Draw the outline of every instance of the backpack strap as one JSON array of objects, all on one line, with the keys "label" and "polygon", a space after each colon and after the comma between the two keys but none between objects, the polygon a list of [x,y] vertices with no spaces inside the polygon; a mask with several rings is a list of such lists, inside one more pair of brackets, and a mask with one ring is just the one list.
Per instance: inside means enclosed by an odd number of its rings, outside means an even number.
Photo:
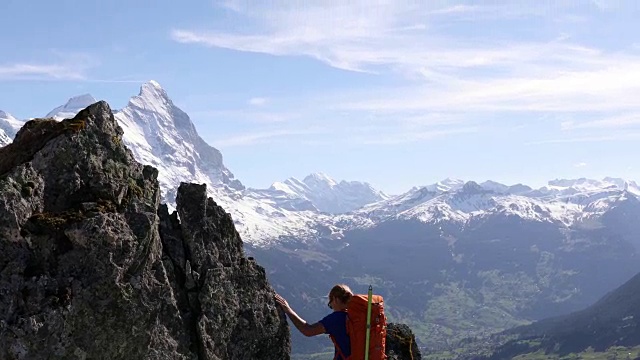
[{"label": "backpack strap", "polygon": [[329,335],[330,338],[334,344],[335,348],[337,352],[336,356],[334,356],[334,360],[336,360],[338,355],[340,356],[340,360],[347,360],[347,359],[343,354],[340,348],[333,335]]}]

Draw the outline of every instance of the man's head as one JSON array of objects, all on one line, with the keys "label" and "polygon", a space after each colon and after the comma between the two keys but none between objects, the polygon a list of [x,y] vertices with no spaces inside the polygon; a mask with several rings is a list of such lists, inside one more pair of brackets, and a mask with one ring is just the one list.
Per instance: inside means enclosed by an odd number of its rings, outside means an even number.
[{"label": "man's head", "polygon": [[346,309],[347,304],[353,294],[351,290],[347,285],[343,284],[338,284],[333,287],[329,293],[328,297],[329,299],[328,306],[334,310],[342,310]]}]

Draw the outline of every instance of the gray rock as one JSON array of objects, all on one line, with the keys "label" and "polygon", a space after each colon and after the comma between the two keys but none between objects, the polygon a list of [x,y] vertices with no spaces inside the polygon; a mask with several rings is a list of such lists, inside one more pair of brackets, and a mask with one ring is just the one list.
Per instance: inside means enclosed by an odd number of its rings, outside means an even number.
[{"label": "gray rock", "polygon": [[209,199],[203,186],[183,184],[178,192],[178,209],[182,223],[159,204],[158,170],[138,163],[121,141],[123,133],[105,102],[99,102],[83,110],[73,119],[60,122],[44,119],[29,121],[16,135],[14,142],[0,150],[0,359],[289,359],[289,329],[276,310],[272,290],[261,267],[245,260],[241,241],[228,214]]},{"label": "gray rock", "polygon": [[288,359],[290,350],[289,331],[280,317],[273,301],[274,294],[267,282],[265,270],[254,262],[246,259],[240,238],[229,215],[210,198],[206,197],[206,186],[183,183],[179,186],[176,200],[180,223],[176,221],[176,213],[169,215],[166,206],[160,209],[161,231],[167,254],[174,268],[183,273],[183,285],[178,277],[173,285],[181,293],[188,293],[184,306],[185,318],[189,318],[189,326],[195,329],[200,359]]},{"label": "gray rock", "polygon": [[387,323],[387,334],[385,351],[388,357],[388,360],[420,360],[422,359],[420,351],[414,335],[411,330],[407,325],[403,324]]}]

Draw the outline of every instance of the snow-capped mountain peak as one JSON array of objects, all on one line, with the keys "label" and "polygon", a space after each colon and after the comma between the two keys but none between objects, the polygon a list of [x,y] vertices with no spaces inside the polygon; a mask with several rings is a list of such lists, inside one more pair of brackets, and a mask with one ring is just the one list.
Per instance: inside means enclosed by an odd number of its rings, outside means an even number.
[{"label": "snow-capped mountain peak", "polygon": [[455,191],[463,187],[466,181],[458,179],[447,178],[434,184],[428,185],[425,187],[431,192],[446,192]]},{"label": "snow-capped mountain peak", "polygon": [[153,80],[149,80],[149,81],[143,84],[142,87],[143,92],[148,91],[158,92],[166,96],[166,92],[157,81]]},{"label": "snow-capped mountain peak", "polygon": [[303,181],[306,185],[310,187],[323,188],[330,188],[336,186],[337,182],[333,179],[325,174],[321,172],[317,172],[309,175],[305,177]]},{"label": "snow-capped mountain peak", "polygon": [[480,186],[485,189],[498,193],[519,194],[525,193],[529,192],[533,190],[531,187],[521,184],[512,185],[508,186],[498,182],[490,180],[488,180],[481,183]]},{"label": "snow-capped mountain peak", "polygon": [[166,114],[175,108],[166,91],[162,88],[158,82],[151,80],[141,85],[139,95],[131,98],[127,107],[135,107],[149,111]]},{"label": "snow-capped mountain peak", "polygon": [[370,184],[356,181],[336,181],[324,173],[314,173],[307,176],[301,181],[295,178],[290,178],[282,182],[273,183],[268,190],[274,194],[277,192],[309,201],[316,208],[320,211],[334,214],[350,212],[359,208],[367,204],[373,203],[388,198],[384,193],[373,188]]},{"label": "snow-capped mountain peak", "polygon": [[45,117],[50,118],[54,118],[60,120],[74,117],[76,114],[90,105],[96,103],[97,101],[92,95],[88,94],[82,94],[82,95],[71,97],[67,102],[67,103],[54,109],[48,113]]},{"label": "snow-capped mountain peak", "polygon": [[460,190],[462,192],[469,194],[483,193],[489,191],[480,186],[479,184],[473,181],[467,181]]},{"label": "snow-capped mountain peak", "polygon": [[575,179],[559,179],[548,181],[548,187],[559,190],[566,190],[571,188],[585,191],[594,190],[599,190],[607,188],[616,189],[631,189],[632,193],[634,189],[638,189],[639,187],[635,181],[627,180],[619,178],[606,177],[601,180],[583,178]]},{"label": "snow-capped mountain peak", "polygon": [[182,180],[213,185],[226,185],[236,189],[243,189],[242,185],[224,165],[221,152],[209,145],[198,135],[195,127],[188,115],[174,104],[159,83],[153,80],[143,84],[138,95],[132,97],[125,108],[114,114],[124,132],[124,140],[139,161],[153,166],[159,169],[160,173],[159,179],[164,190],[170,192],[165,194],[172,203],[172,194]]},{"label": "snow-capped mountain peak", "polygon": [[623,189],[631,193],[636,195],[640,195],[640,187],[635,181],[609,177],[605,177],[602,181],[613,186],[617,186],[618,188]]},{"label": "snow-capped mountain peak", "polygon": [[303,182],[295,178],[290,178],[282,182],[276,182],[271,185],[269,189],[275,191],[280,191],[287,194],[300,197],[300,195],[308,191],[309,191],[308,186]]},{"label": "snow-capped mountain peak", "polygon": [[0,146],[4,146],[11,143],[17,132],[24,124],[24,122],[17,119],[10,114],[4,111],[0,110]]},{"label": "snow-capped mountain peak", "polygon": [[537,193],[548,196],[579,197],[588,197],[592,194],[597,194],[603,191],[613,191],[624,190],[637,196],[640,195],[640,186],[634,181],[617,178],[607,177],[601,180],[583,178],[575,179],[558,179],[549,181],[548,185],[536,190]]}]

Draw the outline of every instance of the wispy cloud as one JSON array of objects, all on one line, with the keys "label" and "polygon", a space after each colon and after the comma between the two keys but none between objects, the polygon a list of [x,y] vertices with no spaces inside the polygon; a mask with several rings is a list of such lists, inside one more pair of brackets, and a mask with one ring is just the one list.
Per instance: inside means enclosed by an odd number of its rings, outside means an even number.
[{"label": "wispy cloud", "polygon": [[87,53],[72,51],[65,51],[53,49],[44,53],[41,56],[53,59],[52,61],[25,61],[0,64],[0,81],[38,81],[42,82],[55,81],[96,83],[134,83],[139,84],[150,80],[136,76],[121,76],[110,78],[97,77],[90,74],[90,70],[97,68],[100,64],[99,59],[94,55]]},{"label": "wispy cloud", "polygon": [[87,68],[63,64],[47,64],[25,63],[10,64],[0,65],[0,81],[36,81],[40,82],[59,81],[72,82],[95,83],[130,83],[139,84],[148,81],[148,79],[138,78],[140,79],[104,78],[90,78],[86,73]]},{"label": "wispy cloud", "polygon": [[13,64],[6,64],[0,65],[0,80],[25,80],[44,79],[67,80],[77,80],[84,79],[85,75],[82,69],[75,68],[72,66],[64,64],[21,63],[15,63]]},{"label": "wispy cloud", "polygon": [[251,145],[268,143],[279,140],[283,138],[288,138],[296,136],[301,136],[316,135],[322,133],[323,131],[319,129],[293,130],[287,129],[280,129],[278,130],[274,130],[236,135],[226,137],[211,141],[212,145],[217,147],[224,148],[244,146],[251,146]]},{"label": "wispy cloud", "polygon": [[628,114],[609,116],[601,119],[578,122],[573,120],[562,122],[560,127],[564,130],[587,129],[615,129],[640,126],[640,113],[632,113]]},{"label": "wispy cloud", "polygon": [[107,79],[87,78],[82,78],[84,79],[79,79],[77,80],[81,82],[106,83],[127,83],[140,84],[149,81],[149,79],[139,79],[135,80],[113,79]]},{"label": "wispy cloud", "polygon": [[240,12],[242,9],[242,5],[239,1],[235,0],[225,0],[215,3],[220,6],[222,8],[236,12]]},{"label": "wispy cloud", "polygon": [[574,163],[574,167],[579,168],[586,167],[588,164],[585,162],[580,162],[575,164]]},{"label": "wispy cloud", "polygon": [[95,57],[89,54],[85,53],[70,51],[64,52],[53,48],[42,55],[54,60],[46,61],[18,61],[10,63],[0,63],[0,81],[5,80],[25,80],[60,81],[65,80],[78,81],[87,79],[87,70],[100,64]]},{"label": "wispy cloud", "polygon": [[254,106],[262,106],[266,104],[267,102],[267,98],[261,97],[255,97],[250,99],[249,98],[248,104]]},{"label": "wispy cloud", "polygon": [[640,132],[635,132],[633,133],[621,133],[608,135],[596,136],[587,136],[544,140],[528,142],[527,145],[541,145],[552,144],[575,143],[581,143],[604,142],[629,141],[635,141],[640,140]]},{"label": "wispy cloud", "polygon": [[418,131],[390,132],[391,133],[358,135],[349,139],[350,142],[365,145],[387,145],[406,144],[421,141],[430,140],[462,134],[475,133],[479,131],[479,128],[475,127],[467,127],[465,128],[435,129],[431,130]]},{"label": "wispy cloud", "polygon": [[430,11],[430,14],[452,14],[467,13],[478,12],[482,10],[482,7],[478,6],[461,4],[457,4],[449,7],[446,7]]},{"label": "wispy cloud", "polygon": [[[556,54],[557,46],[533,43],[518,47],[500,40],[490,44],[484,39],[477,45],[472,45],[476,41],[462,40],[431,28],[439,21],[437,15],[473,14],[473,21],[478,13],[488,13],[495,17],[507,17],[516,11],[527,14],[546,11],[551,15],[563,5],[554,3],[554,7],[544,2],[537,6],[505,2],[500,5],[483,6],[459,4],[447,6],[440,6],[451,2],[383,1],[373,6],[367,1],[309,1],[304,4],[279,1],[261,2],[255,1],[227,2],[225,7],[231,7],[257,26],[258,30],[253,33],[234,33],[212,30],[173,29],[170,37],[178,42],[282,56],[288,55],[312,57],[339,69],[375,72],[378,66],[387,66],[417,70],[421,69],[482,67],[525,62],[540,61]],[[530,55],[535,57],[528,61]]]},{"label": "wispy cloud", "polygon": [[[535,51],[527,52],[512,48],[509,55],[515,59],[508,67],[530,68],[536,76],[516,75],[502,77],[474,78],[457,78],[450,83],[417,85],[388,92],[383,96],[375,96],[373,92],[358,94],[348,98],[355,100],[343,102],[342,107],[348,109],[387,111],[409,110],[479,112],[577,112],[602,111],[640,110],[640,105],[635,96],[640,90],[640,57],[601,55],[596,51],[585,49],[575,51],[569,47],[558,47],[556,54],[562,54],[575,59],[573,64],[548,68],[538,67],[530,60],[536,58]],[[548,50],[537,52],[540,61],[545,53],[553,48],[541,45],[540,49]],[[468,58],[473,58],[470,51]],[[575,53],[571,55],[566,51]]]},{"label": "wispy cloud", "polygon": [[229,109],[227,110],[210,110],[190,111],[189,113],[192,118],[199,121],[209,121],[209,120],[218,122],[231,121],[237,123],[239,122],[252,124],[259,123],[265,124],[286,122],[300,117],[299,113],[288,111],[261,111],[241,109]]},{"label": "wispy cloud", "polygon": [[[464,122],[459,128],[477,129],[479,118],[500,114],[511,115],[537,113],[558,113],[574,115],[574,123],[565,123],[561,128],[612,128],[637,124],[635,119],[611,119],[615,113],[640,113],[640,106],[636,94],[640,93],[640,54],[631,47],[613,50],[598,46],[598,39],[580,39],[571,32],[571,26],[585,26],[594,10],[618,11],[634,4],[619,0],[614,4],[597,1],[580,3],[560,1],[520,2],[496,0],[489,5],[454,1],[418,2],[406,0],[378,2],[375,7],[368,1],[313,0],[303,3],[278,0],[267,2],[238,0],[224,2],[224,7],[233,11],[239,20],[252,24],[243,33],[216,29],[203,30],[184,28],[171,30],[170,37],[176,42],[279,56],[303,56],[315,59],[337,69],[375,74],[391,74],[404,78],[403,86],[336,91],[313,101],[319,107],[338,112],[349,112],[362,119],[372,114],[395,125],[405,126],[406,119],[421,114],[446,114]],[[557,32],[539,31],[524,34],[506,31],[495,34],[502,20],[535,18],[538,23],[548,18],[548,26],[558,26]],[[557,141],[603,141],[607,138],[618,138],[618,134],[598,134],[582,138],[562,139]],[[433,138],[441,129],[431,126],[413,132],[426,134],[423,139]],[[609,119],[590,122],[584,114],[598,112]],[[379,143],[392,143],[397,141],[384,139],[383,134],[394,133],[390,130],[380,134]],[[397,142],[407,140],[401,135]]]},{"label": "wispy cloud", "polygon": [[481,128],[477,126],[466,126],[459,124],[453,119],[437,116],[432,119],[415,117],[396,122],[388,122],[388,118],[368,119],[363,123],[346,121],[342,119],[327,119],[320,114],[317,118],[306,119],[304,123],[298,122],[282,125],[275,129],[272,127],[279,122],[255,122],[259,129],[252,132],[237,134],[213,140],[212,144],[221,148],[228,147],[250,146],[260,144],[281,142],[320,145],[334,145],[338,144],[361,145],[389,145],[406,144],[480,132]]},{"label": "wispy cloud", "polygon": [[634,0],[590,0],[591,3],[601,10],[606,11],[617,10],[637,6],[637,2]]}]

